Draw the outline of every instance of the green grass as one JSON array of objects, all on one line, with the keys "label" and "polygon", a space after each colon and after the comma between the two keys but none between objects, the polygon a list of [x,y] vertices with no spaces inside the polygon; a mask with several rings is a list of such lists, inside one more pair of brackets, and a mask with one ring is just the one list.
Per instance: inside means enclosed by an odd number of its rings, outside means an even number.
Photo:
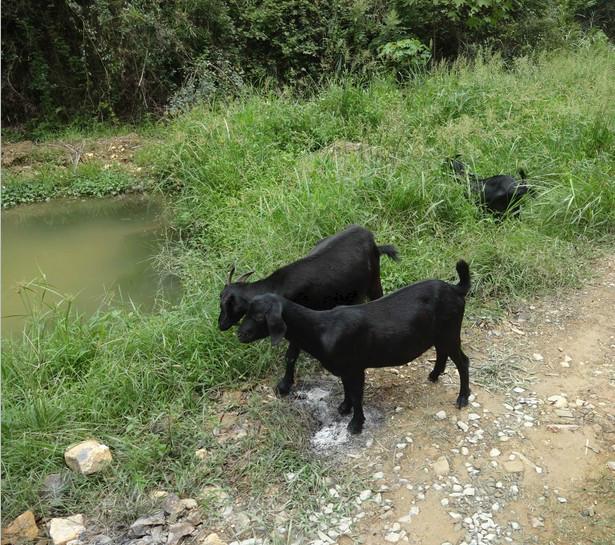
[{"label": "green grass", "polygon": [[66,197],[96,197],[113,196],[134,191],[142,191],[147,184],[144,179],[115,165],[110,168],[105,168],[101,162],[81,164],[75,169],[53,166],[44,166],[33,176],[12,173],[10,169],[3,177],[2,194],[2,208],[9,208],[23,204],[38,202],[53,198]]},{"label": "green grass", "polygon": [[[307,252],[319,239],[355,222],[373,229],[379,243],[397,244],[403,260],[398,264],[383,259],[383,282],[386,292],[425,277],[455,278],[454,263],[462,257],[470,262],[474,284],[469,310],[505,305],[514,299],[577,284],[588,274],[589,259],[611,244],[615,228],[615,81],[615,57],[610,45],[586,41],[573,50],[518,60],[508,68],[496,56],[434,69],[402,87],[385,79],[362,87],[346,82],[333,83],[307,100],[272,94],[256,95],[216,107],[199,107],[159,128],[159,144],[147,146],[136,160],[151,171],[161,189],[177,187],[170,214],[178,236],[163,260],[182,276],[185,296],[179,307],[152,315],[114,311],[88,319],[62,318],[62,310],[34,319],[22,339],[3,342],[3,509],[7,518],[33,505],[43,515],[53,510],[36,492],[44,476],[63,468],[62,453],[69,443],[94,435],[111,446],[116,460],[111,470],[87,479],[74,478],[61,509],[96,512],[102,500],[119,502],[127,519],[146,503],[147,492],[158,487],[193,496],[206,484],[214,484],[268,501],[267,486],[279,486],[296,516],[314,502],[326,475],[337,476],[340,468],[310,456],[305,447],[305,422],[282,401],[260,410],[258,394],[246,407],[252,422],[261,422],[262,438],[250,437],[236,446],[219,446],[210,432],[219,407],[215,394],[220,388],[241,384],[251,388],[263,377],[268,388],[281,364],[281,352],[264,343],[240,345],[232,333],[221,334],[216,327],[218,296],[231,263],[241,271],[255,269],[258,277]],[[498,222],[480,213],[442,166],[443,159],[458,152],[482,175],[526,169],[538,194],[524,205],[521,219]],[[215,453],[205,467],[196,465],[193,451],[204,445]],[[286,471],[304,471],[301,487],[286,485],[283,476]],[[155,431],[162,417],[171,423],[164,433]]]}]

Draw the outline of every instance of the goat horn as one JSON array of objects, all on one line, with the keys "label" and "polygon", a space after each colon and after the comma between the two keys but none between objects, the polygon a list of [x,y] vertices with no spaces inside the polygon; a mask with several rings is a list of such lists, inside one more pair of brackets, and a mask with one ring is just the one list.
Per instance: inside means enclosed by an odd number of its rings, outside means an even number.
[{"label": "goat horn", "polygon": [[227,278],[227,285],[229,285],[232,281],[232,277],[235,271],[235,265],[232,265]]},{"label": "goat horn", "polygon": [[241,275],[237,280],[237,282],[245,282],[249,276],[253,274],[256,271],[250,271]]}]

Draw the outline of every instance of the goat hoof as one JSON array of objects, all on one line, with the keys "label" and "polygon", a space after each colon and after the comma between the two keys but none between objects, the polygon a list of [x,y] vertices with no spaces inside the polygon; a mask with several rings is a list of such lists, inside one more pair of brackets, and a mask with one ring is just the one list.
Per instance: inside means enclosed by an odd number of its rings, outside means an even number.
[{"label": "goat hoof", "polygon": [[456,405],[458,409],[460,409],[468,405],[469,402],[468,397],[470,396],[463,395],[459,395],[457,399]]},{"label": "goat hoof", "polygon": [[430,382],[436,383],[437,382],[439,378],[439,374],[434,371],[433,371],[429,374],[428,378]]},{"label": "goat hoof", "polygon": [[347,428],[350,433],[354,435],[360,434],[362,432],[363,424],[363,423],[357,421],[351,420],[348,425]]},{"label": "goat hoof", "polygon": [[338,413],[343,416],[346,415],[350,414],[352,408],[352,404],[350,402],[344,401],[338,406]]},{"label": "goat hoof", "polygon": [[289,393],[291,389],[292,383],[289,383],[283,380],[277,384],[277,385],[275,389],[276,393],[280,396],[287,396]]}]

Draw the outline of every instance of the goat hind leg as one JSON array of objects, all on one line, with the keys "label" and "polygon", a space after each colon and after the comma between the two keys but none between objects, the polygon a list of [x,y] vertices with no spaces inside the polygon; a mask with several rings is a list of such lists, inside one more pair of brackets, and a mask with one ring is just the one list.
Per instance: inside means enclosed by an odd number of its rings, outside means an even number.
[{"label": "goat hind leg", "polygon": [[470,395],[471,391],[469,385],[469,359],[462,350],[460,343],[454,351],[452,351],[450,355],[457,368],[460,379],[460,392],[456,404],[459,409],[468,405]]},{"label": "goat hind leg", "polygon": [[433,369],[430,373],[428,377],[431,382],[437,382],[440,375],[445,371],[448,355],[445,351],[440,348],[436,347],[436,361]]}]

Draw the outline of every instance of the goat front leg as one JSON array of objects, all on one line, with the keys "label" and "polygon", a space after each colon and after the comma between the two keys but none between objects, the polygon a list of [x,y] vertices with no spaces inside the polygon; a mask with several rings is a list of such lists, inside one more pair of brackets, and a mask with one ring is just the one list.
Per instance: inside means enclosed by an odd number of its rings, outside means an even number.
[{"label": "goat front leg", "polygon": [[350,396],[349,385],[348,380],[342,377],[342,382],[344,389],[344,398],[338,407],[338,413],[343,416],[350,414],[352,407],[351,394]]},{"label": "goat front leg", "polygon": [[353,416],[348,425],[348,429],[351,434],[360,434],[362,431],[365,419],[362,406],[365,374],[363,369],[351,375],[347,375],[343,378],[344,384],[347,389],[353,409]]},{"label": "goat front leg", "polygon": [[291,343],[290,343],[285,356],[286,366],[285,375],[279,382],[276,387],[276,393],[282,396],[288,395],[294,382],[295,365],[300,353],[300,347]]}]

